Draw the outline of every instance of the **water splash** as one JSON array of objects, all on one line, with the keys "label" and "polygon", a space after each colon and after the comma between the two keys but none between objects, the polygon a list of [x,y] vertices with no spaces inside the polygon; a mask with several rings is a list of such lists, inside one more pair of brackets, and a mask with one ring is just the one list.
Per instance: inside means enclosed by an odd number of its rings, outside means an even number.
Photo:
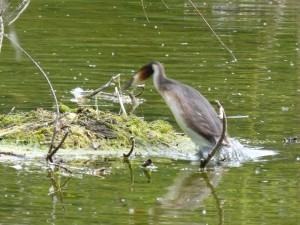
[{"label": "water splash", "polygon": [[220,152],[218,158],[221,159],[225,159],[229,166],[240,166],[241,163],[254,160],[257,160],[262,157],[267,156],[274,155],[278,154],[275,151],[263,149],[263,147],[247,146],[246,146],[242,144],[236,139],[232,138],[231,141],[231,146],[227,147],[223,147]]}]

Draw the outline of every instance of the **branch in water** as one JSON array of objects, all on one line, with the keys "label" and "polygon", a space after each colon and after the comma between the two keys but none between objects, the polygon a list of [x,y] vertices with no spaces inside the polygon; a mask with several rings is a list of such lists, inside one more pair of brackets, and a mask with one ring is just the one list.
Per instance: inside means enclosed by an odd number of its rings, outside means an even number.
[{"label": "branch in water", "polygon": [[7,38],[20,50],[31,60],[34,65],[38,68],[45,78],[49,86],[55,102],[56,109],[56,113],[54,129],[52,139],[52,141],[48,151],[48,154],[50,154],[53,148],[55,139],[57,133],[58,127],[58,119],[60,114],[59,111],[59,107],[57,98],[55,92],[51,83],[48,77],[41,67],[39,65],[24,49],[12,38],[8,35],[6,34],[2,34]]},{"label": "branch in water", "polygon": [[97,89],[91,93],[90,93],[86,95],[81,96],[81,98],[90,98],[96,95],[103,90],[108,87],[111,86],[112,82],[120,78],[120,74],[116,74],[118,75],[112,77],[109,82]]},{"label": "branch in water", "polygon": [[222,109],[222,115],[223,121],[222,119],[223,124],[223,128],[221,136],[216,144],[206,158],[200,161],[200,168],[203,169],[204,169],[207,164],[215,155],[218,152],[222,145],[224,139],[226,135],[227,127],[227,120],[224,108],[222,106],[219,101],[216,101],[218,105],[220,112]]},{"label": "branch in water", "polygon": [[53,157],[55,153],[59,150],[66,139],[69,133],[68,131],[67,131],[59,144],[54,150],[47,154],[46,159],[46,161],[48,161],[52,163],[53,161],[52,157]]},{"label": "branch in water", "polygon": [[131,157],[130,156],[132,153],[134,149],[135,145],[135,141],[133,135],[130,139],[132,145],[130,150],[129,153],[125,154],[124,152],[123,155],[125,158]]}]

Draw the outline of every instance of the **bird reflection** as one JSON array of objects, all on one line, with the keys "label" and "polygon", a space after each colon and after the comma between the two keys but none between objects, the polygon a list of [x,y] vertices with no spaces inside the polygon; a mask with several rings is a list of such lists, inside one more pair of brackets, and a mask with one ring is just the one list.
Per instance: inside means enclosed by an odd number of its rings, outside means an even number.
[{"label": "bird reflection", "polygon": [[160,204],[157,208],[153,208],[152,213],[153,214],[161,216],[173,216],[169,214],[175,213],[174,214],[176,217],[177,211],[173,209],[186,209],[193,210],[198,209],[205,206],[203,201],[211,195],[215,201],[216,208],[218,212],[218,216],[219,224],[223,224],[224,222],[223,200],[219,198],[215,189],[219,182],[224,171],[223,169],[216,169],[213,171],[204,171],[200,172],[190,171],[183,171],[174,181],[173,185],[167,188],[168,190],[167,194],[161,198]]}]

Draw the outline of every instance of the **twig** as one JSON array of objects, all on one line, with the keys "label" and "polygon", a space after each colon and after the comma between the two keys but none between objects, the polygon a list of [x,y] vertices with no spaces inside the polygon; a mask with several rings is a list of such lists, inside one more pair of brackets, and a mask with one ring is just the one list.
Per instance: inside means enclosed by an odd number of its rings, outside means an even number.
[{"label": "twig", "polygon": [[52,138],[52,142],[49,148],[48,153],[49,154],[52,150],[57,132],[58,128],[58,119],[60,114],[59,109],[59,107],[56,95],[52,85],[48,77],[41,67],[38,64],[20,45],[12,38],[8,35],[4,33],[3,35],[7,38],[20,50],[31,60],[34,65],[38,68],[45,78],[49,86],[55,102],[56,108],[56,113],[54,129]]},{"label": "twig", "polygon": [[49,153],[48,153],[46,157],[46,161],[48,161],[52,163],[53,161],[52,157],[53,157],[55,153],[59,150],[66,139],[69,133],[69,131],[67,131],[64,136],[63,138],[57,147]]},{"label": "twig", "polygon": [[125,158],[131,157],[130,156],[132,153],[134,149],[135,145],[135,141],[133,135],[130,139],[132,145],[130,150],[129,153],[125,154],[124,152],[123,155]]},{"label": "twig", "polygon": [[[221,136],[216,144],[206,158],[201,160],[200,163],[200,168],[203,169],[211,159],[211,157],[212,159],[217,152],[218,152],[222,145],[222,143],[225,137],[227,128],[227,121],[225,113],[225,111],[223,108],[223,121],[222,119],[223,124],[223,128]],[[220,102],[219,104],[221,105]]]},{"label": "twig", "polygon": [[24,156],[25,155],[21,155],[10,152],[6,152],[0,151],[0,156],[1,154],[4,155],[13,156],[23,158]]},{"label": "twig", "polygon": [[115,92],[118,98],[121,109],[124,115],[127,116],[127,114],[124,106],[123,101],[120,95],[117,87],[115,87]]},{"label": "twig", "polygon": [[196,11],[201,17],[206,24],[212,32],[213,34],[217,39],[223,46],[231,55],[233,58],[233,62],[236,62],[237,60],[234,54],[233,53],[220,38],[215,32],[208,22],[201,13],[196,6],[191,0],[188,0],[192,6],[193,6]]},{"label": "twig", "polygon": [[96,95],[103,90],[108,87],[112,85],[110,84],[117,79],[119,79],[120,75],[121,74],[117,74],[117,75],[112,77],[109,82],[104,85],[101,87],[97,89],[91,93],[90,93],[86,95],[82,96],[82,98],[90,98]]},{"label": "twig", "polygon": [[219,116],[218,116],[222,121],[223,117],[224,109],[218,100],[215,100],[216,105],[217,104],[219,111]]}]

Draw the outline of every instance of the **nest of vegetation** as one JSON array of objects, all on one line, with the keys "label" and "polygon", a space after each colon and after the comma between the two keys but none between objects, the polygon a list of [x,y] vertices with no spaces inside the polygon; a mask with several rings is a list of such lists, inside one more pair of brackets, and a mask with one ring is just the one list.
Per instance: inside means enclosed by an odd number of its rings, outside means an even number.
[{"label": "nest of vegetation", "polygon": [[[97,111],[91,108],[85,108],[71,109],[64,105],[60,107],[61,115],[59,120],[59,124],[57,136],[56,140],[61,140],[68,131],[68,135],[61,148],[82,149],[111,150],[115,150],[127,148],[131,145],[129,140],[133,135],[137,147],[142,148],[146,148],[150,145],[154,146],[165,145],[169,147],[176,146],[182,142],[184,137],[175,133],[173,128],[168,122],[160,120],[149,122],[143,120],[133,115],[129,116],[117,115],[110,112]],[[40,148],[47,147],[51,144],[54,127],[54,123],[55,113],[44,109],[38,109],[34,111],[11,114],[0,115],[0,138],[2,143],[7,143],[30,146],[38,144]]]}]

